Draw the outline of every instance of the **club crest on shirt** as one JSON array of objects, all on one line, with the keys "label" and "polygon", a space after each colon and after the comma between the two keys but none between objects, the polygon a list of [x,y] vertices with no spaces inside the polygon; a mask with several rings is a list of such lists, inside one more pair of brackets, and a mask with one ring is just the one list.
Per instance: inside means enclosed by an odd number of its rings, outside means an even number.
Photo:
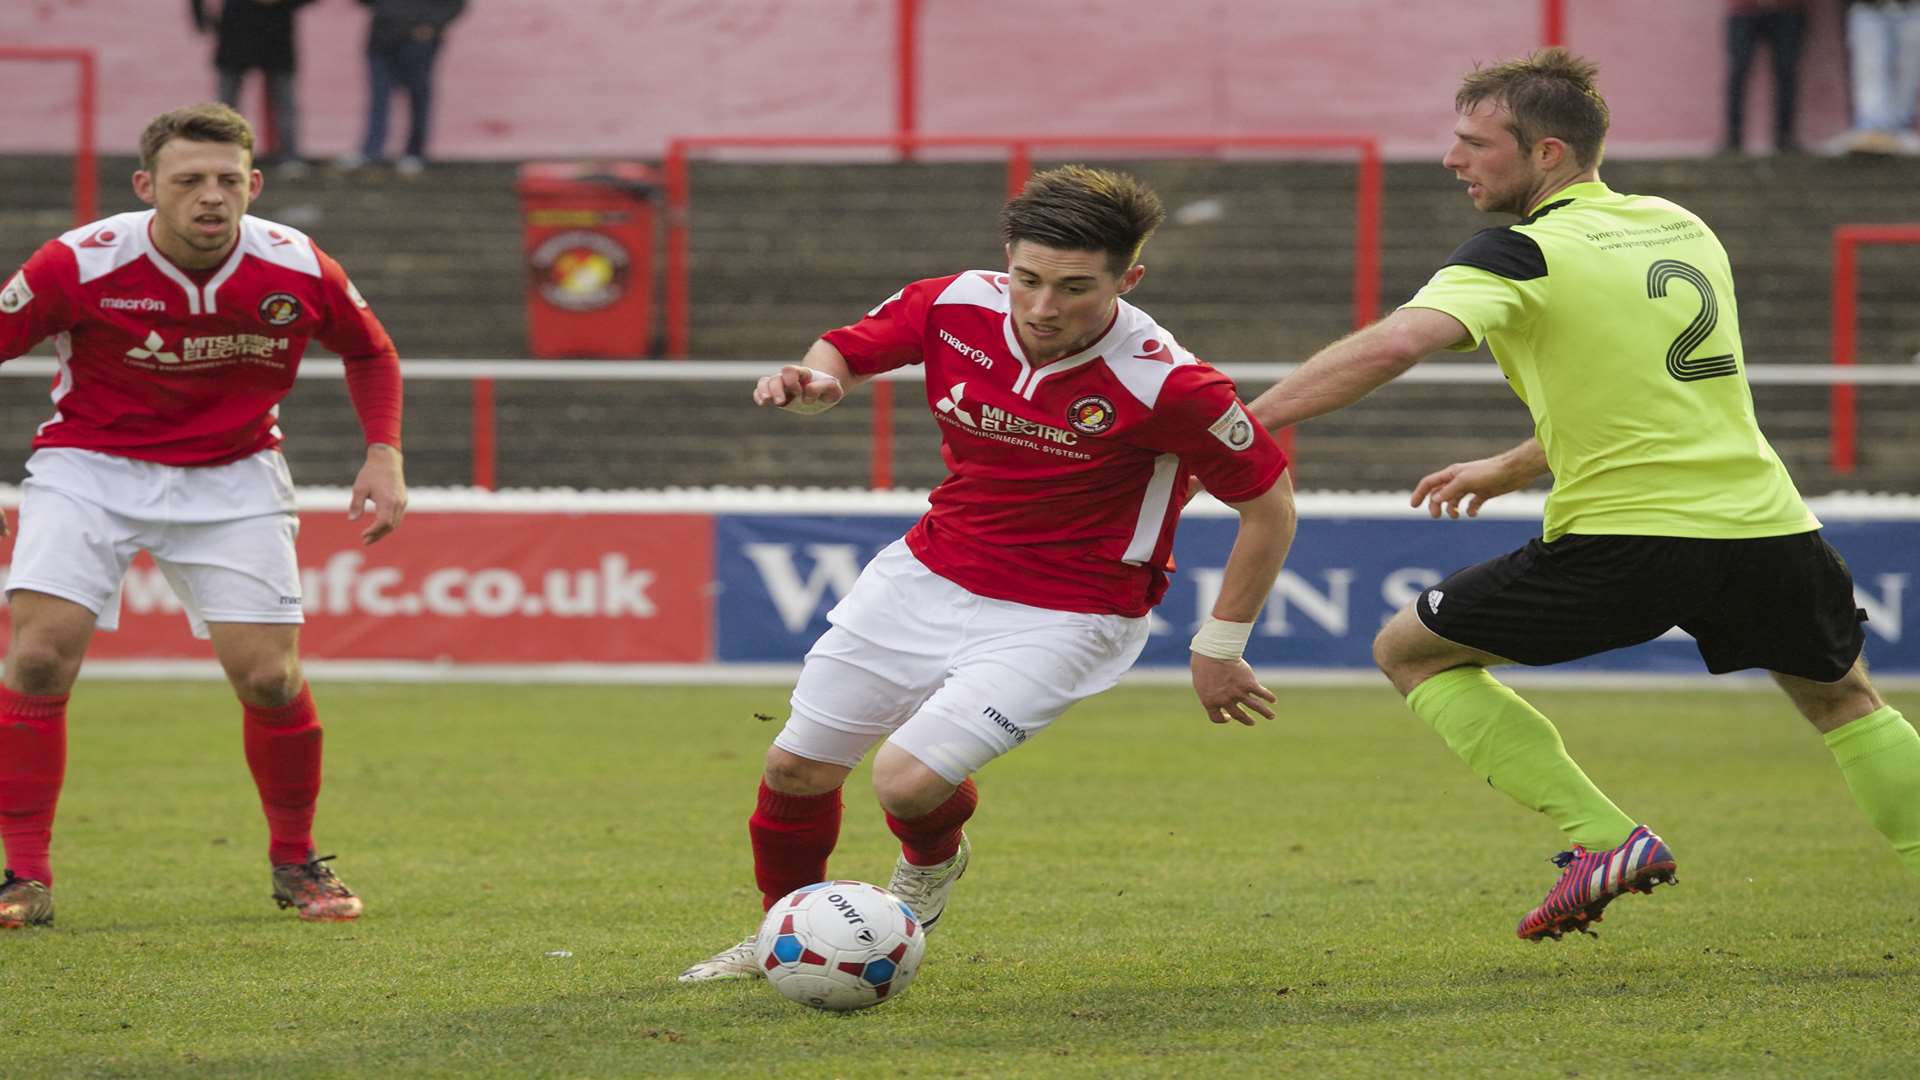
[{"label": "club crest on shirt", "polygon": [[1085,395],[1073,401],[1067,410],[1067,421],[1073,429],[1083,434],[1096,435],[1104,433],[1114,425],[1116,417],[1113,403],[1106,397],[1099,395]]},{"label": "club crest on shirt", "polygon": [[21,310],[31,302],[34,295],[27,283],[23,270],[15,273],[0,292],[0,313],[13,314]]},{"label": "club crest on shirt", "polygon": [[273,292],[263,298],[258,307],[258,312],[262,321],[271,326],[286,326],[298,320],[302,313],[302,305],[297,297],[287,292]]},{"label": "club crest on shirt", "polygon": [[1208,431],[1231,450],[1237,452],[1246,450],[1254,444],[1255,436],[1253,423],[1237,400],[1222,416],[1209,426]]}]

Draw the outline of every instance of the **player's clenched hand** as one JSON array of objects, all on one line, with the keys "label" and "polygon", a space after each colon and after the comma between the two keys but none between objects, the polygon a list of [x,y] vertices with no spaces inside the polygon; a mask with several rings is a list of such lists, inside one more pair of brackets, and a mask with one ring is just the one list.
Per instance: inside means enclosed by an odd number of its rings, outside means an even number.
[{"label": "player's clenched hand", "polygon": [[1526,478],[1514,476],[1498,457],[1463,463],[1455,463],[1422,478],[1413,491],[1409,504],[1418,508],[1425,501],[1430,517],[1438,519],[1443,511],[1451,518],[1458,518],[1463,510],[1470,517],[1476,517],[1486,500],[1517,490],[1526,483]]},{"label": "player's clenched hand", "polygon": [[1220,725],[1232,720],[1248,726],[1257,723],[1248,710],[1270,720],[1275,715],[1267,704],[1277,700],[1276,695],[1261,684],[1248,664],[1242,659],[1223,661],[1193,653],[1191,657],[1193,685],[1210,721]]},{"label": "player's clenched hand", "polygon": [[407,502],[401,452],[397,448],[384,444],[374,444],[368,448],[367,460],[357,476],[351,493],[348,520],[359,520],[365,512],[368,503],[372,503],[372,520],[360,535],[364,545],[375,543],[400,526]]},{"label": "player's clenched hand", "polygon": [[800,413],[818,413],[836,404],[845,396],[845,387],[832,375],[799,365],[787,365],[778,374],[762,377],[757,383],[753,397],[756,405],[777,407]]}]

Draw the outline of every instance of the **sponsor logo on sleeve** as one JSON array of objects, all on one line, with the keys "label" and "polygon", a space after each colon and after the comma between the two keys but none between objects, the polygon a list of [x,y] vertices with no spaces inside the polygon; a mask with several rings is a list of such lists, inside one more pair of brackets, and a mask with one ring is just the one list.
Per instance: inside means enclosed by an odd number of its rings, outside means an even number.
[{"label": "sponsor logo on sleeve", "polygon": [[367,309],[369,305],[352,281],[349,278],[346,282],[346,293],[353,304],[360,309]]},{"label": "sponsor logo on sleeve", "polygon": [[1140,352],[1135,358],[1173,365],[1178,362],[1170,347],[1166,344],[1156,339],[1148,339],[1142,343]]},{"label": "sponsor logo on sleeve", "polygon": [[21,310],[31,302],[34,295],[27,283],[23,270],[15,273],[0,291],[0,313],[13,314]]},{"label": "sponsor logo on sleeve", "polygon": [[93,234],[80,242],[79,246],[83,248],[104,248],[113,246],[119,237],[112,229],[103,229]]},{"label": "sponsor logo on sleeve", "polygon": [[1100,395],[1086,395],[1074,400],[1068,408],[1067,418],[1071,427],[1082,434],[1097,435],[1108,431],[1115,424],[1115,412],[1113,404],[1108,398]]},{"label": "sponsor logo on sleeve", "polygon": [[258,307],[258,314],[262,321],[271,326],[286,326],[298,320],[302,313],[302,305],[297,297],[287,292],[273,292],[263,298]]},{"label": "sponsor logo on sleeve", "polygon": [[1253,423],[1237,400],[1224,414],[1209,427],[1208,431],[1232,451],[1238,452],[1246,450],[1254,444],[1255,438]]}]

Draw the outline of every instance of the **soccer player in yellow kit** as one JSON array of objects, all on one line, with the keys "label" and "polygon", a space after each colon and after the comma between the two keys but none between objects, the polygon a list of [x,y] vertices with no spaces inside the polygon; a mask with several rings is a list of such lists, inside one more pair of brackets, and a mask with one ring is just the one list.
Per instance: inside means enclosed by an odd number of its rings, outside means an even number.
[{"label": "soccer player in yellow kit", "polygon": [[1521,217],[1468,239],[1414,298],[1388,318],[1327,347],[1249,406],[1255,419],[1274,430],[1351,404],[1437,350],[1470,351],[1485,341],[1535,421],[1535,437],[1495,457],[1447,466],[1418,483],[1412,503],[1454,517],[1552,472],[1542,537],[1519,550],[1454,573],[1396,615],[1375,639],[1374,658],[1414,710],[1489,784],[1557,823],[1573,845],[1554,860],[1565,870],[1544,901],[1519,922],[1518,936],[1535,941],[1589,928],[1612,898],[1673,880],[1675,857],[1660,837],[1622,812],[1569,757],[1553,724],[1486,670],[1500,664],[1550,665],[1650,640],[1678,625],[1694,637],[1710,672],[1765,668],[1826,740],[1857,803],[1910,869],[1920,874],[1920,735],[1872,688],[1862,658],[1864,613],[1854,606],[1851,577],[1756,424],[1747,380],[1727,254],[1702,220],[1669,200],[1612,192],[1597,177],[1609,115],[1591,64],[1559,48],[1468,74],[1456,98],[1455,138],[1444,159],[1479,210]]}]

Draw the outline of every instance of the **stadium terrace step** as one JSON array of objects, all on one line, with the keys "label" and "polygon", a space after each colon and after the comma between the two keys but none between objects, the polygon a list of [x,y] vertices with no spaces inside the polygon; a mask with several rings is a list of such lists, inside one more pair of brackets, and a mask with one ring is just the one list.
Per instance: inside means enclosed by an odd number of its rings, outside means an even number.
[{"label": "stadium terrace step", "polygon": [[[848,322],[912,278],[998,264],[995,216],[1006,189],[1000,161],[829,164],[694,162],[690,236],[693,354],[717,360],[796,357],[821,330]],[[1334,156],[1318,161],[1119,161],[1162,190],[1172,216],[1146,253],[1150,274],[1134,297],[1198,353],[1217,362],[1298,361],[1351,327],[1354,169]],[[271,172],[258,213],[310,231],[351,270],[408,357],[521,357],[527,352],[520,226],[512,163],[443,163],[415,181],[379,169],[344,173],[323,165],[294,180]],[[500,483],[595,488],[776,484],[863,485],[868,477],[870,409],[861,401],[809,422],[750,413],[743,387],[727,383],[497,384]],[[1750,364],[1823,362],[1829,349],[1831,230],[1836,223],[1913,221],[1920,161],[1804,158],[1608,161],[1603,174],[1616,190],[1660,193],[1694,209],[1716,229],[1733,259]],[[1426,470],[1511,446],[1530,429],[1524,409],[1498,386],[1390,386],[1356,409],[1311,423],[1299,433],[1298,482],[1316,488],[1405,490]],[[1859,395],[1859,469],[1844,478],[1828,470],[1828,392],[1822,387],[1757,387],[1756,410],[1804,491],[1920,489],[1920,439],[1909,419],[1920,410],[1920,388],[1875,388]],[[1458,243],[1495,220],[1473,212],[1450,175],[1433,162],[1386,167],[1381,309],[1409,297]],[[0,274],[71,223],[71,161],[57,157],[0,155]],[[1860,361],[1906,363],[1920,348],[1920,306],[1909,303],[1920,249],[1871,247],[1860,254]],[[345,482],[360,459],[359,430],[340,382],[301,382],[281,414],[296,477],[307,483]],[[470,475],[471,397],[466,383],[415,381],[407,391],[409,478],[418,485],[463,483]],[[896,395],[896,482],[925,487],[940,479],[933,424],[912,391]],[[18,481],[31,433],[49,409],[39,386],[12,379],[0,399],[0,481]],[[126,156],[100,162],[102,212],[132,208]]]}]

